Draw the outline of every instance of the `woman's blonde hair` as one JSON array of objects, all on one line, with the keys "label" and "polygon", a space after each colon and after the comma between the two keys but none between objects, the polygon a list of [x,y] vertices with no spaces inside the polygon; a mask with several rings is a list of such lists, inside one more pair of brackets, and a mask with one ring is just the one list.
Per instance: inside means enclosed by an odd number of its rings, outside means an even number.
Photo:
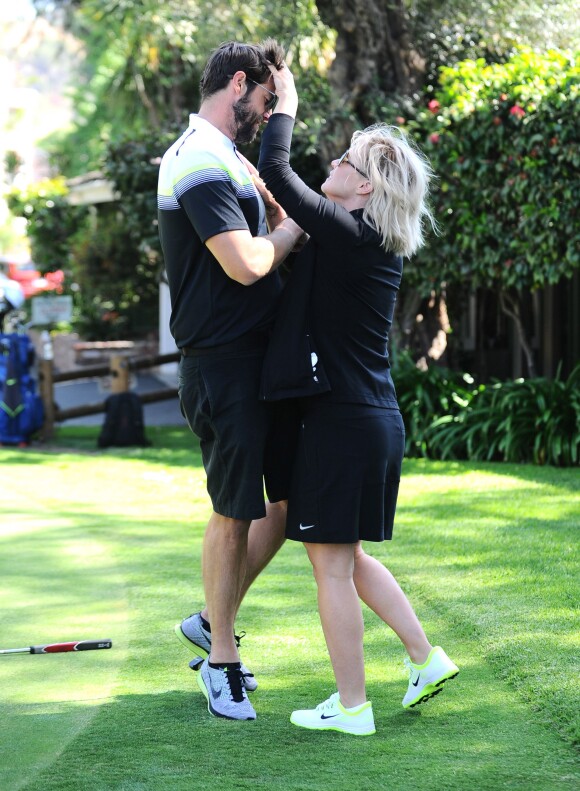
[{"label": "woman's blonde hair", "polygon": [[387,250],[409,257],[424,244],[424,224],[425,218],[436,231],[436,222],[427,204],[428,188],[433,172],[428,160],[411,142],[401,129],[383,124],[375,124],[363,130],[356,131],[352,137],[350,151],[361,170],[365,172],[373,189],[364,210],[364,218],[381,236],[383,247]]}]

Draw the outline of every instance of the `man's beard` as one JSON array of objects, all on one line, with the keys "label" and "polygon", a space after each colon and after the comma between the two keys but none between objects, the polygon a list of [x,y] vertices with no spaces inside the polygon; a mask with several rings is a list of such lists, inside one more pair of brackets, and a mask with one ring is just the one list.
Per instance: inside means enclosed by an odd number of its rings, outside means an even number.
[{"label": "man's beard", "polygon": [[262,120],[262,114],[255,111],[250,107],[249,97],[245,96],[233,104],[234,120],[234,143],[239,144],[248,143],[252,142],[255,138]]}]

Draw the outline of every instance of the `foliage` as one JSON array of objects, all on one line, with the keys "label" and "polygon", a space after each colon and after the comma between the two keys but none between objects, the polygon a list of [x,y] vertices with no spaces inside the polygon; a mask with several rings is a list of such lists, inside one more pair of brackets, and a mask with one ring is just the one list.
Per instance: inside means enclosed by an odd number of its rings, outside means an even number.
[{"label": "foliage", "polygon": [[11,183],[21,167],[24,161],[19,153],[13,150],[9,150],[5,152],[4,161],[4,169],[10,183]]},{"label": "foliage", "polygon": [[[275,2],[267,0],[142,0],[33,0],[37,12],[61,23],[83,43],[84,59],[79,65],[73,92],[76,115],[74,131],[52,135],[47,144],[60,171],[70,176],[98,167],[106,147],[124,135],[138,136],[186,123],[187,113],[199,105],[198,79],[209,51],[226,38],[255,41],[274,35],[288,48],[288,59],[296,73],[301,93],[315,74],[324,80],[330,66],[347,56],[348,42],[337,47],[337,32],[323,24],[314,0]],[[436,68],[467,58],[483,57],[492,61],[504,61],[518,40],[536,47],[572,45],[579,24],[563,0],[549,4],[538,0],[439,0],[437,4],[422,0],[407,4],[414,47],[424,56],[427,90],[437,83]],[[363,97],[364,117],[374,116],[378,96],[383,103],[389,100],[378,78],[376,86]],[[313,117],[301,105],[301,119],[316,134],[323,125],[330,104],[327,100]],[[336,124],[323,127],[322,138],[336,134]],[[339,1],[337,20],[342,18]],[[348,31],[338,31],[338,35],[348,36]]]},{"label": "foliage", "polygon": [[473,460],[499,460],[511,462],[531,462],[542,465],[567,466],[577,465],[580,461],[580,366],[576,366],[566,382],[557,377],[553,380],[542,378],[499,383],[480,388],[468,405],[455,415],[447,415],[435,421],[425,434],[430,456],[443,459],[466,458]]},{"label": "foliage", "polygon": [[454,416],[467,406],[473,397],[473,378],[468,374],[459,374],[441,367],[431,367],[426,370],[419,369],[409,354],[399,350],[392,373],[396,388],[400,409],[404,419],[406,434],[406,456],[428,456],[427,432],[433,421],[443,415],[450,415]]},{"label": "foliage", "polygon": [[560,466],[574,466],[580,464],[580,364],[564,382],[558,374],[554,380],[540,378],[502,382],[476,386],[471,375],[454,373],[443,368],[432,367],[425,371],[418,368],[406,353],[398,353],[393,375],[406,430],[406,452],[408,456],[420,456],[438,459],[467,459],[473,461],[498,461]]},{"label": "foliage", "polygon": [[426,61],[426,84],[431,91],[437,85],[439,68],[451,66],[460,61],[484,58],[487,63],[504,63],[519,46],[525,45],[539,52],[551,49],[567,49],[576,46],[580,36],[580,17],[577,3],[569,0],[510,0],[506,3],[499,0],[440,0],[434,4],[431,0],[412,0],[408,5],[414,36]]},{"label": "foliage", "polygon": [[61,177],[39,182],[23,190],[14,189],[8,194],[7,203],[12,214],[27,219],[27,232],[30,242],[31,255],[41,273],[47,272],[59,268],[68,269],[70,264],[70,239],[87,217],[89,210],[85,207],[70,206],[67,199],[68,189],[64,179]]},{"label": "foliage", "polygon": [[[63,13],[69,29],[84,43],[86,56],[75,92],[76,130],[51,138],[52,159],[67,176],[103,166],[120,191],[126,228],[135,244],[134,258],[145,268],[145,278],[156,278],[160,265],[153,201],[151,160],[162,153],[161,141],[168,130],[185,127],[188,112],[198,106],[198,80],[208,52],[224,38],[258,40],[272,34],[286,44],[302,100],[294,142],[293,164],[311,186],[318,187],[327,163],[322,161],[345,126],[360,125],[362,117],[404,123],[431,157],[438,177],[435,208],[444,234],[407,265],[404,289],[415,289],[426,295],[444,286],[449,289],[487,285],[502,291],[502,302],[516,307],[518,294],[570,275],[579,264],[577,208],[580,186],[574,175],[578,167],[574,120],[578,105],[578,60],[567,54],[515,49],[516,40],[528,42],[541,51],[547,44],[572,45],[579,22],[563,0],[553,3],[492,0],[449,0],[408,2],[412,45],[426,60],[426,92],[403,99],[386,93],[378,69],[374,88],[363,92],[364,115],[357,119],[326,80],[331,63],[344,76],[340,91],[358,92],[348,67],[349,30],[331,30],[323,24],[313,1],[273,3],[269,0],[179,0],[160,3],[155,0],[35,0],[40,13]],[[344,109],[328,123],[330,106]],[[433,66],[444,64],[439,82]],[[243,153],[255,159],[256,144]],[[335,18],[342,19],[340,1]]]},{"label": "foliage", "polygon": [[133,248],[132,258],[139,260],[139,271],[135,273],[141,281],[145,279],[156,290],[163,265],[157,223],[157,206],[156,202],[157,184],[160,156],[177,135],[170,133],[156,135],[150,133],[139,138],[123,137],[108,147],[103,174],[111,181],[115,190],[122,198],[117,205],[116,210],[123,226],[128,242]]},{"label": "foliage", "polygon": [[55,165],[69,176],[99,167],[107,147],[117,145],[122,138],[144,138],[148,134],[158,135],[169,129],[186,126],[188,114],[199,106],[198,84],[208,53],[226,38],[257,41],[273,34],[288,47],[289,58],[298,74],[317,71],[323,74],[333,55],[333,34],[324,27],[318,18],[313,0],[293,4],[292,8],[264,0],[255,0],[249,5],[241,0],[173,0],[163,3],[152,0],[106,0],[85,0],[71,5],[67,2],[46,3],[37,0],[36,7],[46,15],[65,8],[67,27],[85,43],[86,57],[74,91],[74,103],[77,116],[74,131],[52,136],[47,142]]},{"label": "foliage", "polygon": [[502,289],[529,290],[570,277],[580,263],[580,224],[578,220],[580,185],[577,175],[580,162],[575,119],[580,108],[580,54],[550,52],[544,55],[522,49],[505,64],[488,65],[482,60],[466,61],[441,71],[440,86],[434,97],[408,126],[422,140],[439,180],[434,204],[444,235],[419,254],[407,271],[407,277],[427,293],[439,283],[480,285]]},{"label": "foliage", "polygon": [[145,241],[138,241],[137,215],[131,215],[132,223],[116,204],[99,208],[98,217],[87,207],[70,205],[67,198],[68,190],[62,178],[42,182],[23,191],[13,190],[9,196],[9,207],[14,215],[26,217],[32,255],[41,272],[63,267],[67,274],[66,281],[74,298],[73,328],[88,340],[96,339],[103,340],[144,334],[156,325],[158,294],[158,260]]},{"label": "foliage", "polygon": [[145,335],[157,322],[158,287],[157,271],[148,266],[146,257],[135,244],[130,231],[126,228],[124,216],[113,203],[101,212],[97,222],[84,225],[70,241],[73,273],[78,289],[75,296],[74,328],[87,340],[108,340]]}]

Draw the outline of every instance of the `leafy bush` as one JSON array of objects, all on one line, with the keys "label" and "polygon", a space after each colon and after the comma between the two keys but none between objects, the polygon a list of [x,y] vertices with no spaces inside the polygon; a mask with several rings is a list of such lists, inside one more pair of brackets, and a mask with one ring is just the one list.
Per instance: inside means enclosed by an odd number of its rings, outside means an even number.
[{"label": "leafy bush", "polygon": [[156,327],[157,319],[159,284],[154,272],[148,267],[143,253],[135,244],[123,215],[119,213],[115,204],[101,207],[97,223],[84,225],[70,241],[73,273],[78,289],[75,293],[75,309],[72,326],[87,340],[107,340],[138,337],[145,335]]},{"label": "leafy bush", "polygon": [[499,383],[477,389],[470,401],[459,411],[441,416],[426,429],[423,441],[429,456],[441,459],[498,460],[519,463],[532,462],[539,465],[570,466],[580,463],[580,364],[564,383],[558,376],[552,381],[542,378]]},{"label": "leafy bush", "polygon": [[580,263],[580,224],[578,220],[580,181],[577,176],[580,165],[576,121],[580,105],[580,54],[552,51],[542,55],[522,48],[506,63],[489,65],[480,59],[465,61],[441,70],[440,83],[431,99],[414,117],[410,113],[406,125],[430,157],[438,178],[434,209],[443,231],[442,237],[420,252],[406,270],[406,279],[427,293],[441,282],[527,291],[571,276]]},{"label": "leafy bush", "polygon": [[[67,200],[68,189],[63,179],[46,180],[21,191],[13,190],[9,196],[9,208],[14,215],[26,217],[32,256],[42,272],[57,268],[63,268],[67,275],[65,286],[71,290],[74,302],[72,327],[88,340],[103,340],[143,336],[157,326],[160,258],[149,245],[150,238],[156,238],[156,229],[147,239],[139,240],[135,225],[117,204],[102,204],[96,216],[88,206],[73,206]],[[135,200],[146,200],[146,196],[139,194]],[[154,221],[151,215],[149,225]]]},{"label": "leafy bush", "polygon": [[469,404],[473,396],[473,390],[469,388],[473,383],[473,378],[467,374],[454,373],[445,368],[432,366],[426,370],[419,369],[408,353],[400,351],[396,356],[396,361],[392,372],[397,392],[398,399],[406,430],[406,455],[411,456],[428,456],[427,432],[433,421],[442,415],[456,415]]},{"label": "leafy bush", "polygon": [[68,269],[70,258],[70,238],[86,220],[89,213],[88,206],[71,206],[67,199],[68,188],[63,177],[41,181],[22,190],[14,189],[8,194],[7,200],[9,209],[14,216],[26,218],[27,224],[27,235],[30,241],[31,255],[42,273],[56,269]]},{"label": "leafy bush", "polygon": [[554,380],[540,378],[502,382],[476,386],[471,375],[456,373],[437,366],[421,371],[407,353],[398,352],[393,370],[393,377],[406,430],[406,455],[410,457],[427,457],[443,460],[458,459],[534,463],[539,465],[572,466],[580,464],[580,364],[575,368],[566,381],[561,380],[559,372]]}]

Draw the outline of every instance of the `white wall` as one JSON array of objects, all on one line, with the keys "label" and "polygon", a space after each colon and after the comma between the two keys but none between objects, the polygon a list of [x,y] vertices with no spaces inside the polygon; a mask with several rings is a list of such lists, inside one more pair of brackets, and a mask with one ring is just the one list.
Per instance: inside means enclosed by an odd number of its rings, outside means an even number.
[{"label": "white wall", "polygon": [[[175,342],[169,330],[169,323],[171,311],[169,288],[165,282],[160,282],[159,305],[159,354],[169,354],[173,353],[177,350]],[[169,363],[160,367],[159,371],[165,379],[176,384],[178,363]]]}]

